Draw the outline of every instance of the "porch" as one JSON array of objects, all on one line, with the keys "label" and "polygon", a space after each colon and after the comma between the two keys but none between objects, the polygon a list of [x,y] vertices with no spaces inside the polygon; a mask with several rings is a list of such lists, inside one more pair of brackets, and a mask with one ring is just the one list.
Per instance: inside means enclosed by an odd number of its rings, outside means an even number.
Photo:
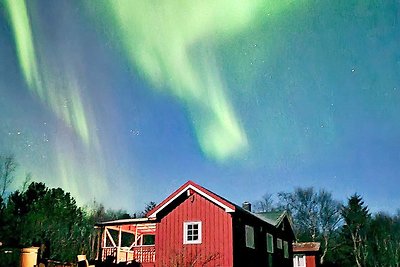
[{"label": "porch", "polygon": [[128,263],[133,262],[139,262],[145,265],[155,262],[156,253],[154,241],[155,241],[156,223],[151,222],[146,218],[142,218],[138,219],[129,219],[112,221],[96,224],[101,230],[101,243],[100,252],[98,256],[98,260],[116,263],[124,262]]},{"label": "porch", "polygon": [[155,245],[144,245],[142,246],[137,246],[129,248],[127,247],[104,247],[102,255],[102,261],[104,261],[108,258],[109,259],[115,259],[115,263],[136,261],[142,263],[155,263]]}]

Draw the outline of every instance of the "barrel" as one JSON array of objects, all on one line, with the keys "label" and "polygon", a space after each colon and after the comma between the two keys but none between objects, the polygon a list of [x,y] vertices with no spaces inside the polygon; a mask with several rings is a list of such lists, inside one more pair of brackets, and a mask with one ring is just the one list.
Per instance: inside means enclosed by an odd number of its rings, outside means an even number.
[{"label": "barrel", "polygon": [[38,247],[28,247],[30,248],[25,248],[21,249],[20,267],[34,267],[36,264],[37,266],[37,261]]}]

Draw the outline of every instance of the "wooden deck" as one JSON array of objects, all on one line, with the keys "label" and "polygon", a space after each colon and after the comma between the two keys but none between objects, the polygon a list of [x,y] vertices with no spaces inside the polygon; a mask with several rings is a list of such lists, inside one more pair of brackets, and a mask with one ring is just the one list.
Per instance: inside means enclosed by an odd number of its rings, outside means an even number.
[{"label": "wooden deck", "polygon": [[102,247],[102,261],[106,260],[108,257],[112,257],[117,263],[122,262],[129,262],[134,260],[141,263],[155,263],[155,245],[144,245],[142,246],[135,246],[130,248],[128,247]]}]

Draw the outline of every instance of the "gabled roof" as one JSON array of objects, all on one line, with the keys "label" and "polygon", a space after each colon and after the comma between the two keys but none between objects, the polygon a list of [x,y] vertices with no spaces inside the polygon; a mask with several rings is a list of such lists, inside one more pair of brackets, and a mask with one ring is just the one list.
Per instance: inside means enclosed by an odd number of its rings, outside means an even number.
[{"label": "gabled roof", "polygon": [[216,205],[222,208],[227,212],[234,212],[237,206],[232,203],[212,192],[191,181],[188,181],[158,205],[146,214],[149,219],[153,219],[157,218],[157,214],[164,209],[176,199],[183,194],[186,194],[192,190],[200,195],[201,195]]},{"label": "gabled roof", "polygon": [[271,211],[273,212],[268,212],[254,213],[254,215],[272,225],[276,226],[276,227],[280,225],[285,217],[287,217],[293,229],[292,221],[290,218],[290,217],[286,211]]},{"label": "gabled roof", "polygon": [[237,207],[237,209],[250,215],[255,217],[260,220],[269,224],[277,228],[279,228],[286,217],[291,227],[291,228],[293,236],[295,235],[294,232],[294,227],[292,219],[289,213],[288,212],[284,210],[280,211],[274,211],[266,212],[254,213],[240,207]]},{"label": "gabled roof", "polygon": [[190,189],[194,191],[201,195],[213,203],[222,208],[227,212],[232,213],[238,211],[249,215],[254,217],[275,227],[279,227],[285,218],[287,218],[290,224],[293,234],[293,225],[290,215],[285,211],[280,211],[259,213],[255,213],[248,211],[205,188],[197,184],[192,181],[188,181],[158,205],[145,215],[151,220],[157,219],[157,214],[163,210],[181,195],[190,193]]}]

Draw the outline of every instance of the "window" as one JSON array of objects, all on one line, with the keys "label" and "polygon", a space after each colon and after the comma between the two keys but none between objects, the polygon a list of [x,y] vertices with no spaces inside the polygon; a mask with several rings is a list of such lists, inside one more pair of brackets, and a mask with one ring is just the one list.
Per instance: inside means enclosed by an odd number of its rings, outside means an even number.
[{"label": "window", "polygon": [[278,249],[282,249],[282,239],[278,238],[277,239],[277,247]]},{"label": "window", "polygon": [[274,252],[274,248],[273,235],[268,233],[266,235],[267,248],[267,252],[269,253],[273,253]]},{"label": "window", "polygon": [[284,248],[284,256],[285,258],[289,258],[289,251],[288,242],[286,241],[283,242]]},{"label": "window", "polygon": [[198,244],[202,243],[202,223],[200,222],[184,222],[184,238],[183,243],[186,244]]},{"label": "window", "polygon": [[293,259],[294,265],[292,266],[297,267],[305,267],[306,265],[305,255],[301,254],[299,255],[295,255]]},{"label": "window", "polygon": [[155,235],[144,235],[143,238],[143,245],[154,245],[155,243]]},{"label": "window", "polygon": [[246,247],[255,249],[254,234],[254,227],[247,225],[245,225],[245,235]]}]

